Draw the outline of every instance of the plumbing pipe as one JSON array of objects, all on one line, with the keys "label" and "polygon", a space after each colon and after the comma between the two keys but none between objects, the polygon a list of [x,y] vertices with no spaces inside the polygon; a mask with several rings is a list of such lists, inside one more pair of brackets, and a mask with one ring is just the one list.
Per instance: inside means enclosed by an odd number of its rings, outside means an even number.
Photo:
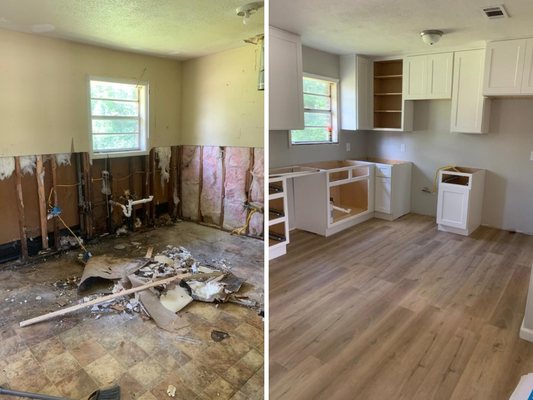
[{"label": "plumbing pipe", "polygon": [[110,201],[110,205],[114,205],[122,207],[123,213],[127,218],[131,217],[133,206],[150,202],[152,201],[154,196],[152,195],[151,195],[147,198],[136,200],[128,200],[128,203],[125,205],[114,201]]},{"label": "plumbing pipe", "polygon": [[351,209],[347,209],[336,206],[332,204],[331,203],[331,208],[338,211],[348,214],[351,212]]}]

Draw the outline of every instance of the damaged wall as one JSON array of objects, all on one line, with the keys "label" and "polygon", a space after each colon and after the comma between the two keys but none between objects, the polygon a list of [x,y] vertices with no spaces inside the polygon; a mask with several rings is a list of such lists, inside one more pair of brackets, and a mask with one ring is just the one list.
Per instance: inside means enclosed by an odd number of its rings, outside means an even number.
[{"label": "damaged wall", "polygon": [[183,73],[182,95],[181,144],[190,145],[248,147],[263,147],[264,143],[263,131],[264,127],[264,91],[257,91],[259,60],[259,46],[249,44],[243,47],[207,56],[185,61],[182,63]]},{"label": "damaged wall", "polygon": [[2,62],[0,68],[0,86],[2,93],[10,93],[0,97],[0,129],[3,139],[0,143],[0,155],[20,155],[82,152],[89,151],[88,120],[88,76],[146,80],[150,82],[150,147],[166,146],[179,144],[180,102],[181,62],[160,58],[112,50],[50,38],[0,29],[0,41],[2,45]]}]

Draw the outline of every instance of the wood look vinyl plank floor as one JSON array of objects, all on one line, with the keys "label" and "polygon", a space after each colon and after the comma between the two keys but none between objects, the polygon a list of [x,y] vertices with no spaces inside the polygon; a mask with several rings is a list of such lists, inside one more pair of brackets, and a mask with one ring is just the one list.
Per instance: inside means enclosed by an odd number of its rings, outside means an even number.
[{"label": "wood look vinyl plank floor", "polygon": [[293,231],[286,255],[270,262],[270,400],[349,399],[373,400],[388,398],[411,400],[447,399],[458,400],[497,400],[508,399],[522,375],[533,371],[533,344],[518,338],[524,312],[533,255],[533,237],[480,226],[469,238],[438,231],[434,218],[411,214],[393,222],[374,219],[327,238],[300,231]]}]

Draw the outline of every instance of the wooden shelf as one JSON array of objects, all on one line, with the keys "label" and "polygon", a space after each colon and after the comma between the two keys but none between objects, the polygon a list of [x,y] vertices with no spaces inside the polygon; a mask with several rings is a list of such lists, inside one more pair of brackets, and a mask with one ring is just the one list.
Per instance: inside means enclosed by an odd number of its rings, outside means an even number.
[{"label": "wooden shelf", "polygon": [[385,79],[398,78],[402,78],[403,75],[399,74],[400,75],[397,74],[393,75],[384,75],[374,76],[375,79]]},{"label": "wooden shelf", "polygon": [[387,60],[374,62],[374,128],[391,129],[400,129],[401,125],[403,108],[402,99],[403,60]]}]

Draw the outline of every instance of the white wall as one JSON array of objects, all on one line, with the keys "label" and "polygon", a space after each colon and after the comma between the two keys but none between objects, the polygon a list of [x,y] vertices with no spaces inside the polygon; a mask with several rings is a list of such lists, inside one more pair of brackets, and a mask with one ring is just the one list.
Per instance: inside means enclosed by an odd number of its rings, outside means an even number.
[{"label": "white wall", "polygon": [[[339,131],[339,144],[297,145],[289,146],[289,135],[288,131],[270,131],[269,136],[269,140],[270,152],[269,157],[270,167],[274,167],[298,164],[309,162],[356,158],[363,157],[366,153],[366,144],[362,133],[347,132]],[[304,73],[308,73],[340,79],[340,61],[339,56],[303,46],[302,49],[302,55],[303,69]],[[350,143],[351,151],[346,151],[346,143]]]},{"label": "white wall", "polygon": [[[451,104],[450,100],[424,101],[415,102],[414,121],[414,133],[370,132],[366,134],[368,155],[392,159],[410,160],[414,163],[412,186],[412,212],[429,215],[435,215],[437,195],[421,192],[422,187],[432,188],[435,171],[438,167],[450,164],[483,168],[487,170],[482,223],[494,227],[533,234],[533,161],[530,161],[530,154],[533,149],[533,99],[493,99],[489,133],[485,135],[472,135],[449,133]],[[406,151],[401,153],[400,144],[405,144]]]}]

